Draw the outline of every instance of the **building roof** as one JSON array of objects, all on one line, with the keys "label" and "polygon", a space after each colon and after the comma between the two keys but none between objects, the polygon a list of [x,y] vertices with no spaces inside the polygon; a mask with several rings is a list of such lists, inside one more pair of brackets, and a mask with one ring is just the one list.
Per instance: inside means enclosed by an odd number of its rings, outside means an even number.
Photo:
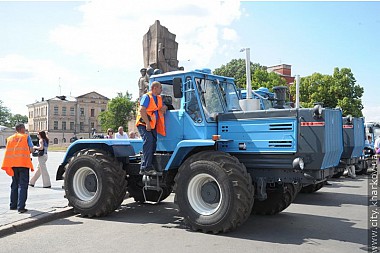
[{"label": "building roof", "polygon": [[98,92],[93,91],[79,96],[77,97],[75,97],[77,98],[75,99],[88,97],[88,95],[92,95],[91,99],[92,98],[98,98],[103,99],[110,100],[110,99],[98,93]]},{"label": "building roof", "polygon": [[75,102],[76,100],[76,98],[71,96],[57,96],[55,97],[47,100],[50,101],[64,101]]}]

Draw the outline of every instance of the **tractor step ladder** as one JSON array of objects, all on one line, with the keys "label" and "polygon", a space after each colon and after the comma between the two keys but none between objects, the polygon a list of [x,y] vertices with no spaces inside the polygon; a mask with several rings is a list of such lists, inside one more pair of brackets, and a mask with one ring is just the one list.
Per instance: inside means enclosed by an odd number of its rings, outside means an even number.
[{"label": "tractor step ladder", "polygon": [[[154,190],[161,193],[160,194],[159,197],[156,202],[154,202],[155,204],[159,203],[163,194],[163,190],[160,186],[159,180],[160,178],[158,177],[162,176],[162,172],[157,172],[156,175],[151,176],[149,175],[143,175],[143,178],[144,186],[142,189],[145,202],[147,202],[146,195],[145,191],[150,190]],[[157,184],[155,185],[151,185],[150,183],[151,181],[155,176]]]}]

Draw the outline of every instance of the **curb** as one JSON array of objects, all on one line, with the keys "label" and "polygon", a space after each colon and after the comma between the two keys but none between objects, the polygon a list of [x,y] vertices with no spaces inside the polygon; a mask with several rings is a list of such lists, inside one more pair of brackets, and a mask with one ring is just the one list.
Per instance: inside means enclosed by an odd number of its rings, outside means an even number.
[{"label": "curb", "polygon": [[19,232],[23,231],[54,220],[68,217],[74,215],[73,208],[71,207],[65,207],[63,208],[57,208],[50,212],[44,213],[34,216],[31,217],[24,220],[13,222],[15,223],[8,224],[0,227],[0,238]]}]

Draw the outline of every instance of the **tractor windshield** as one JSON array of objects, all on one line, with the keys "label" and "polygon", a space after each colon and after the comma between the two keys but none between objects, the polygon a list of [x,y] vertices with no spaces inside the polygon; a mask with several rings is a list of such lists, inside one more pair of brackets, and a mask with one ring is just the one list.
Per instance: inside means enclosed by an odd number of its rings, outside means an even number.
[{"label": "tractor windshield", "polygon": [[223,113],[224,109],[220,98],[219,86],[215,81],[201,78],[195,78],[195,80],[198,90],[205,116],[207,121],[210,122],[214,122],[216,121],[216,117],[219,113]]},{"label": "tractor windshield", "polygon": [[239,104],[239,100],[238,95],[236,91],[234,83],[220,82],[220,86],[223,99],[228,112],[236,111],[240,111],[241,109]]}]

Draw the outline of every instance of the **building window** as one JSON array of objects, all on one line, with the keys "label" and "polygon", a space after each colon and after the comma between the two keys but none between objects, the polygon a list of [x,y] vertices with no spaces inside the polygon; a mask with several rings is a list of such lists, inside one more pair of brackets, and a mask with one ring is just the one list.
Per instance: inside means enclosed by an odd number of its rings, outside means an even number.
[{"label": "building window", "polygon": [[54,115],[57,116],[58,114],[58,106],[54,106]]},{"label": "building window", "polygon": [[94,126],[94,122],[91,122],[91,127],[93,130]]},{"label": "building window", "polygon": [[57,144],[58,144],[58,138],[54,138],[54,142],[52,143]]},{"label": "building window", "polygon": [[70,107],[70,115],[73,116],[75,115],[75,112],[74,107]]},{"label": "building window", "polygon": [[84,131],[84,123],[82,122],[80,122],[80,131]]},{"label": "building window", "polygon": [[62,115],[65,116],[66,116],[66,111],[67,113],[66,107],[62,107]]},{"label": "building window", "polygon": [[91,117],[95,117],[95,109],[91,109]]},{"label": "building window", "polygon": [[54,121],[54,130],[58,130],[58,121]]},{"label": "building window", "polygon": [[62,130],[66,130],[66,121],[63,121],[62,124]]},{"label": "building window", "polygon": [[74,122],[70,122],[70,130],[74,130]]},{"label": "building window", "polygon": [[101,109],[101,112],[104,112],[105,110],[106,109]]},{"label": "building window", "polygon": [[80,116],[84,116],[84,108],[80,108]]}]

